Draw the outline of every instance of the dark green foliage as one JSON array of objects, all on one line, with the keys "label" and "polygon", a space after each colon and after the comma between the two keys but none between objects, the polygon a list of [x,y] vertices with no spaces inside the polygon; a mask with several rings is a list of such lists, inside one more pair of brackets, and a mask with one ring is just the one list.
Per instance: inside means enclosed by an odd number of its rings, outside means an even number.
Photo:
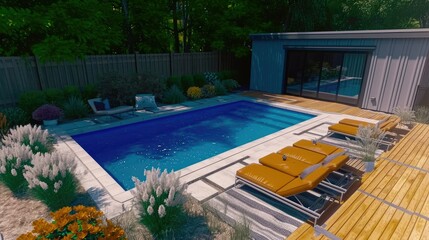
[{"label": "dark green foliage", "polygon": [[233,71],[222,71],[217,73],[219,80],[231,79],[234,78],[234,74],[235,75]]},{"label": "dark green foliage", "polygon": [[168,78],[167,79],[167,87],[170,88],[174,85],[176,85],[182,92],[184,91],[182,85],[181,81],[181,77],[173,76]]},{"label": "dark green foliage", "polygon": [[65,96],[63,91],[59,89],[54,88],[50,88],[43,91],[43,92],[45,95],[46,99],[49,104],[53,104],[57,106],[62,106],[65,100]]},{"label": "dark green foliage", "polygon": [[89,112],[88,104],[85,103],[80,99],[74,96],[72,96],[65,102],[63,106],[63,110],[65,118],[70,119],[74,119],[83,118],[87,116]]},{"label": "dark green foliage", "polygon": [[[73,174],[66,170],[66,174],[64,178],[62,178],[61,174],[58,174],[57,177],[52,180],[39,175],[38,179],[46,183],[50,183],[48,189],[44,190],[39,186],[32,188],[31,191],[36,198],[40,200],[48,206],[51,211],[55,211],[65,206],[69,206],[76,197],[77,190],[77,186],[76,180]],[[62,180],[62,184],[58,191],[59,192],[54,192],[53,183],[59,181],[57,180]]]},{"label": "dark green foliage", "polygon": [[165,80],[159,78],[151,75],[138,75],[133,77],[136,85],[135,88],[136,92],[132,95],[134,96],[139,93],[148,93],[153,94],[156,98],[160,99],[162,98],[162,94],[164,93],[166,89],[166,85]]},{"label": "dark green foliage", "polygon": [[29,121],[31,120],[29,116],[25,111],[18,107],[10,107],[6,108],[0,109],[0,112],[4,114],[6,117],[7,121],[5,126],[7,130],[19,125],[25,125],[31,122]]},{"label": "dark green foliage", "polygon": [[68,99],[73,96],[78,97],[76,98],[81,98],[81,93],[80,89],[76,86],[71,85],[63,88],[64,99]]},{"label": "dark green foliage", "polygon": [[206,83],[205,78],[203,74],[195,74],[194,76],[193,74],[194,82],[195,86],[200,87],[204,86]]},{"label": "dark green foliage", "polygon": [[218,81],[217,80],[214,84],[216,95],[219,96],[225,95],[227,94],[227,90],[222,83],[223,82]]},{"label": "dark green foliage", "polygon": [[98,90],[102,98],[106,98],[109,99],[110,105],[113,107],[121,105],[127,105],[127,104],[131,105],[134,100],[135,90],[136,92],[135,86],[132,78],[128,78],[117,73],[107,73],[100,78],[100,82],[98,85],[99,89]]},{"label": "dark green foliage", "polygon": [[189,87],[194,86],[195,86],[193,76],[191,75],[185,75],[181,77],[181,83],[182,89],[187,90]]},{"label": "dark green foliage", "polygon": [[88,84],[84,86],[82,90],[82,97],[85,102],[87,102],[88,99],[96,98],[98,94],[97,85],[95,84]]},{"label": "dark green foliage", "polygon": [[227,80],[223,80],[222,83],[227,90],[227,91],[231,92],[235,89],[239,87],[240,87],[240,86],[236,80],[230,79],[225,79]]},{"label": "dark green foliage", "polygon": [[29,137],[25,135],[21,143],[22,145],[29,146],[33,154],[41,153],[42,154],[47,153],[53,151],[54,147],[55,139],[53,136],[49,136],[48,142],[47,143],[43,143],[39,141],[30,141]]},{"label": "dark green foliage", "polygon": [[27,116],[30,118],[33,111],[44,104],[48,103],[47,102],[45,94],[41,91],[30,91],[22,94],[20,96],[18,104],[19,107],[26,112]]},{"label": "dark green foliage", "polygon": [[175,85],[172,86],[172,87],[163,94],[163,99],[161,100],[165,103],[169,104],[173,104],[180,103],[186,101],[186,97],[180,89]]}]

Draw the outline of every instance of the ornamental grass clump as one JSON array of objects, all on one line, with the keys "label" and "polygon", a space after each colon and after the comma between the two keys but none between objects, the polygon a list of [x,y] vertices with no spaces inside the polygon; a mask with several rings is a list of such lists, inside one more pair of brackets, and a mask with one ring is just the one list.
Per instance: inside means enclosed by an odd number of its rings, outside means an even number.
[{"label": "ornamental grass clump", "polygon": [[33,155],[32,166],[25,166],[24,176],[28,183],[31,190],[35,197],[45,203],[52,211],[68,205],[76,198],[77,184],[74,174],[76,167],[76,161],[72,155],[58,152],[52,152],[54,153],[39,154]]},{"label": "ornamental grass clump", "polygon": [[358,131],[356,135],[355,140],[353,140],[346,138],[352,149],[358,150],[357,155],[359,157],[365,162],[371,162],[375,161],[375,154],[386,134],[377,126],[359,126]]},{"label": "ornamental grass clump", "polygon": [[396,107],[394,110],[394,114],[399,117],[402,124],[407,125],[411,124],[415,119],[416,118],[415,113],[412,109],[405,107]]},{"label": "ornamental grass clump", "polygon": [[72,208],[70,207],[65,207],[51,213],[53,219],[50,223],[44,219],[38,219],[33,222],[33,231],[22,235],[18,237],[18,240],[54,239],[88,239],[109,240],[113,239],[117,240],[126,239],[124,230],[120,227],[115,225],[109,220],[105,218],[102,212],[93,207],[87,207],[80,205]]},{"label": "ornamental grass clump", "polygon": [[135,191],[131,191],[135,198],[136,203],[140,216],[140,222],[145,225],[154,236],[161,236],[167,233],[169,230],[174,229],[179,226],[184,217],[183,205],[186,199],[185,195],[186,185],[180,183],[178,174],[172,171],[168,174],[166,169],[161,174],[160,169],[153,169],[151,170],[145,170],[146,181],[141,182],[135,177],[132,178],[135,184]]},{"label": "ornamental grass clump", "polygon": [[49,152],[53,150],[54,139],[47,130],[42,130],[40,126],[32,126],[30,124],[23,126],[18,126],[10,130],[8,134],[3,137],[2,144],[5,146],[12,146],[16,144],[29,146],[34,154],[39,153],[45,153]]},{"label": "ornamental grass clump", "polygon": [[16,145],[10,146],[5,146],[0,149],[0,182],[2,182],[16,195],[25,191],[28,185],[26,180],[23,175],[24,165],[31,165],[31,161],[33,155],[29,146],[14,144]]}]

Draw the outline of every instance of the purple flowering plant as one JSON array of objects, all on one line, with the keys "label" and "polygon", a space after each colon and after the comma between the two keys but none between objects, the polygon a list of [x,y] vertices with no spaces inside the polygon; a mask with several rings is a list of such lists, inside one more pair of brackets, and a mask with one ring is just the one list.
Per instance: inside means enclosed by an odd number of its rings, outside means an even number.
[{"label": "purple flowering plant", "polygon": [[54,105],[50,104],[44,104],[35,110],[32,114],[33,119],[37,121],[50,120],[59,119],[62,113],[61,109]]}]

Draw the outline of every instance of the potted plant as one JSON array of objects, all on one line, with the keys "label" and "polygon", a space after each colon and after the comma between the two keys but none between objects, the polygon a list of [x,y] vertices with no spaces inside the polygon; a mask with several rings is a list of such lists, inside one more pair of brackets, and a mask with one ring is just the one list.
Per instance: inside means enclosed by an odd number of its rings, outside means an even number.
[{"label": "potted plant", "polygon": [[381,131],[381,129],[377,126],[359,126],[358,132],[354,141],[347,138],[348,143],[350,144],[352,149],[356,149],[358,151],[356,155],[361,158],[361,159],[365,164],[365,171],[370,172],[374,170],[376,157],[375,156],[376,152],[385,136],[385,133]]},{"label": "potted plant", "polygon": [[48,126],[57,125],[59,119],[61,115],[61,109],[51,104],[44,104],[36,109],[32,114],[33,119],[37,121],[43,121],[44,126]]}]

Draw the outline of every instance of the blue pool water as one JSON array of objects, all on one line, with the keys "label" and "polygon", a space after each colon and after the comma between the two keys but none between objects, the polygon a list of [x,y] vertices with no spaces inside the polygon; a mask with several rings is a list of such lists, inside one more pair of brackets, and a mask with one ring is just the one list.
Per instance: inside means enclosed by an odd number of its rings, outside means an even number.
[{"label": "blue pool water", "polygon": [[78,143],[126,190],[135,187],[130,177],[135,176],[144,181],[144,169],[158,168],[170,170],[179,170],[208,158],[296,124],[311,119],[314,115],[297,112],[246,101],[241,101],[158,118],[128,125],[82,134],[71,136]]}]

